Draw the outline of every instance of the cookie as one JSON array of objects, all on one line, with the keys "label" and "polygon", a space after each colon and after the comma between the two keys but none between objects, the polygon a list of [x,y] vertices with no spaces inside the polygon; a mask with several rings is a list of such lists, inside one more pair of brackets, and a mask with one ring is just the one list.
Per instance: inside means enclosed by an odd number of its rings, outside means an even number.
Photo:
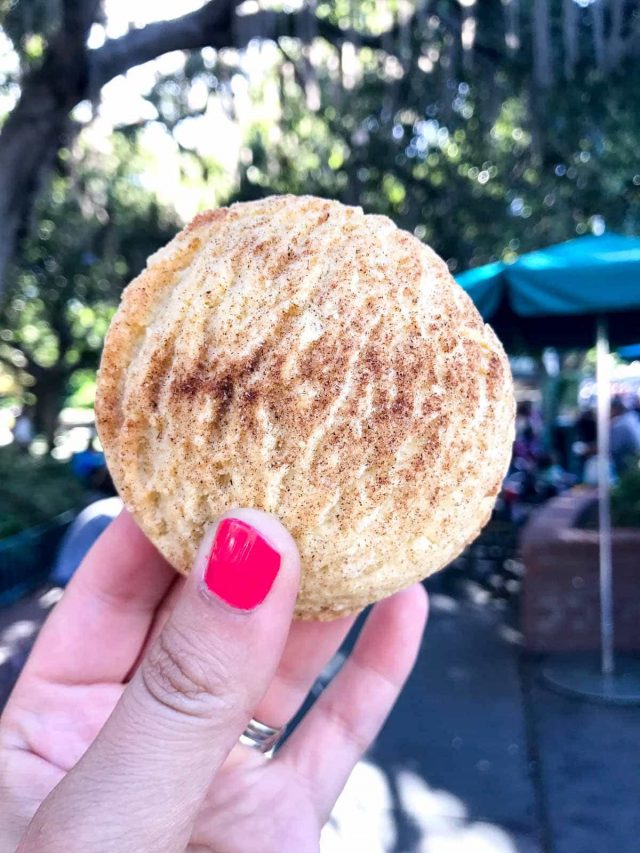
[{"label": "cookie", "polygon": [[189,572],[205,527],[232,507],[256,507],[276,514],[293,535],[301,553],[302,577],[296,612],[299,618],[328,619],[347,615],[448,565],[477,534],[489,518],[509,462],[514,432],[514,396],[508,362],[500,342],[448,271],[446,264],[429,248],[384,217],[315,197],[278,196],[203,213],[149,260],[146,269],[127,287],[106,339],[100,370],[96,405],[97,423],[111,475],[125,503],[147,535],[179,572]]}]

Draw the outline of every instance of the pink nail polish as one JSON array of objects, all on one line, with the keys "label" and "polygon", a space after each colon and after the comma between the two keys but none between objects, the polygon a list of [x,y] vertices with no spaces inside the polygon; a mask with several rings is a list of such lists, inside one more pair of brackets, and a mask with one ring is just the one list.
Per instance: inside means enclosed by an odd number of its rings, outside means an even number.
[{"label": "pink nail polish", "polygon": [[243,521],[228,517],[219,524],[209,556],[204,575],[204,581],[208,590],[234,608],[251,611],[265,599],[275,580],[281,564],[281,556],[252,526]]}]

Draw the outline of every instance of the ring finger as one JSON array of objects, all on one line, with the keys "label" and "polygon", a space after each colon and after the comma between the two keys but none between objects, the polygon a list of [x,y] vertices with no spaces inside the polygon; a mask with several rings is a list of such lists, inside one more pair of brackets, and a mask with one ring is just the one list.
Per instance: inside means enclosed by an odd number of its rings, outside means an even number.
[{"label": "ring finger", "polygon": [[337,651],[355,621],[355,615],[328,622],[296,621],[292,623],[284,651],[274,678],[265,695],[254,712],[254,718],[273,728],[280,728],[289,722],[301,706],[318,676]]}]

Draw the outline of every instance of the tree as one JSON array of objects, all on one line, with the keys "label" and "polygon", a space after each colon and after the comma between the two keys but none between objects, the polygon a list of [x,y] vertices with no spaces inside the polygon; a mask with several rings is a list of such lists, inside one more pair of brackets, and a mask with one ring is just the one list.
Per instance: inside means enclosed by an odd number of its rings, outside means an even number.
[{"label": "tree", "polygon": [[49,193],[37,206],[33,234],[22,241],[19,264],[9,266],[7,297],[0,319],[0,366],[15,376],[27,402],[33,402],[36,429],[52,443],[59,412],[71,378],[83,371],[95,372],[105,332],[124,284],[143,267],[147,256],[176,232],[175,216],[160,208],[151,193],[142,187],[138,175],[145,167],[132,143],[116,135],[109,157],[88,151],[64,152],[64,172],[55,176]]},{"label": "tree", "polygon": [[[58,3],[39,0],[34,14],[29,14],[31,3],[23,0],[10,6],[0,6],[1,22],[22,57],[21,97],[4,124],[0,139],[0,296],[5,271],[34,203],[46,181],[60,149],[70,144],[80,128],[71,118],[71,111],[80,101],[88,100],[95,104],[105,83],[132,67],[172,50],[192,50],[208,46],[220,48],[245,45],[255,36],[264,33],[272,37],[291,32],[295,15],[272,12],[258,12],[238,28],[236,12],[240,0],[212,0],[196,11],[179,18],[132,30],[123,37],[107,41],[102,48],[90,50],[87,45],[88,33],[102,15],[100,0],[62,0]],[[34,54],[34,38],[38,48]]]},{"label": "tree", "polygon": [[[640,27],[635,4],[621,0],[595,0],[584,9],[567,0],[562,5],[536,0],[530,4],[485,0],[481,4],[454,0],[410,0],[308,2],[296,13],[242,3],[238,0],[211,0],[191,14],[136,29],[93,50],[87,47],[88,32],[102,14],[100,0],[18,0],[0,3],[0,20],[22,58],[21,95],[0,133],[0,282],[33,206],[62,147],[67,146],[79,128],[71,119],[71,110],[82,100],[97,104],[102,85],[128,69],[172,50],[196,51],[204,47],[243,48],[256,39],[274,41],[294,58],[287,60],[309,105],[313,106],[318,74],[310,48],[320,42],[331,47],[333,68],[337,57],[341,80],[332,81],[339,108],[346,111],[354,105],[348,96],[353,86],[349,66],[373,61],[384,70],[385,83],[382,98],[384,116],[395,116],[415,78],[434,101],[460,72],[477,84],[476,93],[483,115],[495,117],[500,108],[501,78],[505,75],[517,85],[519,96],[528,103],[534,145],[546,116],[547,94],[560,84],[596,72],[601,80],[627,66],[638,51]],[[359,193],[357,169],[348,175],[351,197]],[[438,120],[445,123],[453,108],[450,103]]]},{"label": "tree", "polygon": [[[604,228],[634,233],[640,228],[640,177],[637,156],[640,122],[633,95],[640,83],[640,70],[631,51],[639,44],[625,5],[624,51],[614,52],[601,69],[594,46],[594,10],[571,6],[572,18],[542,14],[542,22],[535,16],[506,17],[503,31],[498,24],[502,4],[479,3],[473,34],[483,48],[469,61],[452,36],[452,27],[428,20],[429,36],[417,25],[391,53],[361,49],[347,71],[334,65],[328,52],[314,65],[317,109],[308,109],[308,82],[301,78],[303,47],[296,43],[284,45],[286,62],[275,66],[263,86],[280,86],[280,112],[277,131],[260,122],[253,127],[250,156],[244,157],[237,199],[290,190],[313,192],[361,204],[370,212],[384,213],[432,244],[455,270],[501,258],[514,259],[517,253]],[[606,18],[605,42],[611,52],[617,30],[612,16]],[[532,49],[548,36],[542,71]],[[501,40],[505,46],[498,64],[491,60],[491,50],[498,56]],[[573,52],[563,63],[560,55],[568,45]],[[516,38],[520,41],[519,55],[511,55]]]}]

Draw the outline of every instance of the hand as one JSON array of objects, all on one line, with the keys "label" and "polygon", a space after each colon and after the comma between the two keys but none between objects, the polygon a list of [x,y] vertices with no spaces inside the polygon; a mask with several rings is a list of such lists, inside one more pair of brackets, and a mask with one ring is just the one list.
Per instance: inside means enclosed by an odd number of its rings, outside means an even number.
[{"label": "hand", "polygon": [[178,851],[269,851],[303,853],[318,849],[319,833],[352,769],[380,729],[414,663],[426,617],[426,595],[418,584],[376,605],[347,663],[272,760],[237,742],[251,716],[275,728],[287,723],[299,708],[313,682],[344,639],[353,617],[327,623],[291,622],[298,584],[299,558],[293,539],[273,517],[247,509],[232,514],[240,523],[222,520],[205,538],[191,576],[180,580],[124,512],[94,545],[46,623],[2,717],[0,729],[0,849],[34,853],[112,853]]}]

